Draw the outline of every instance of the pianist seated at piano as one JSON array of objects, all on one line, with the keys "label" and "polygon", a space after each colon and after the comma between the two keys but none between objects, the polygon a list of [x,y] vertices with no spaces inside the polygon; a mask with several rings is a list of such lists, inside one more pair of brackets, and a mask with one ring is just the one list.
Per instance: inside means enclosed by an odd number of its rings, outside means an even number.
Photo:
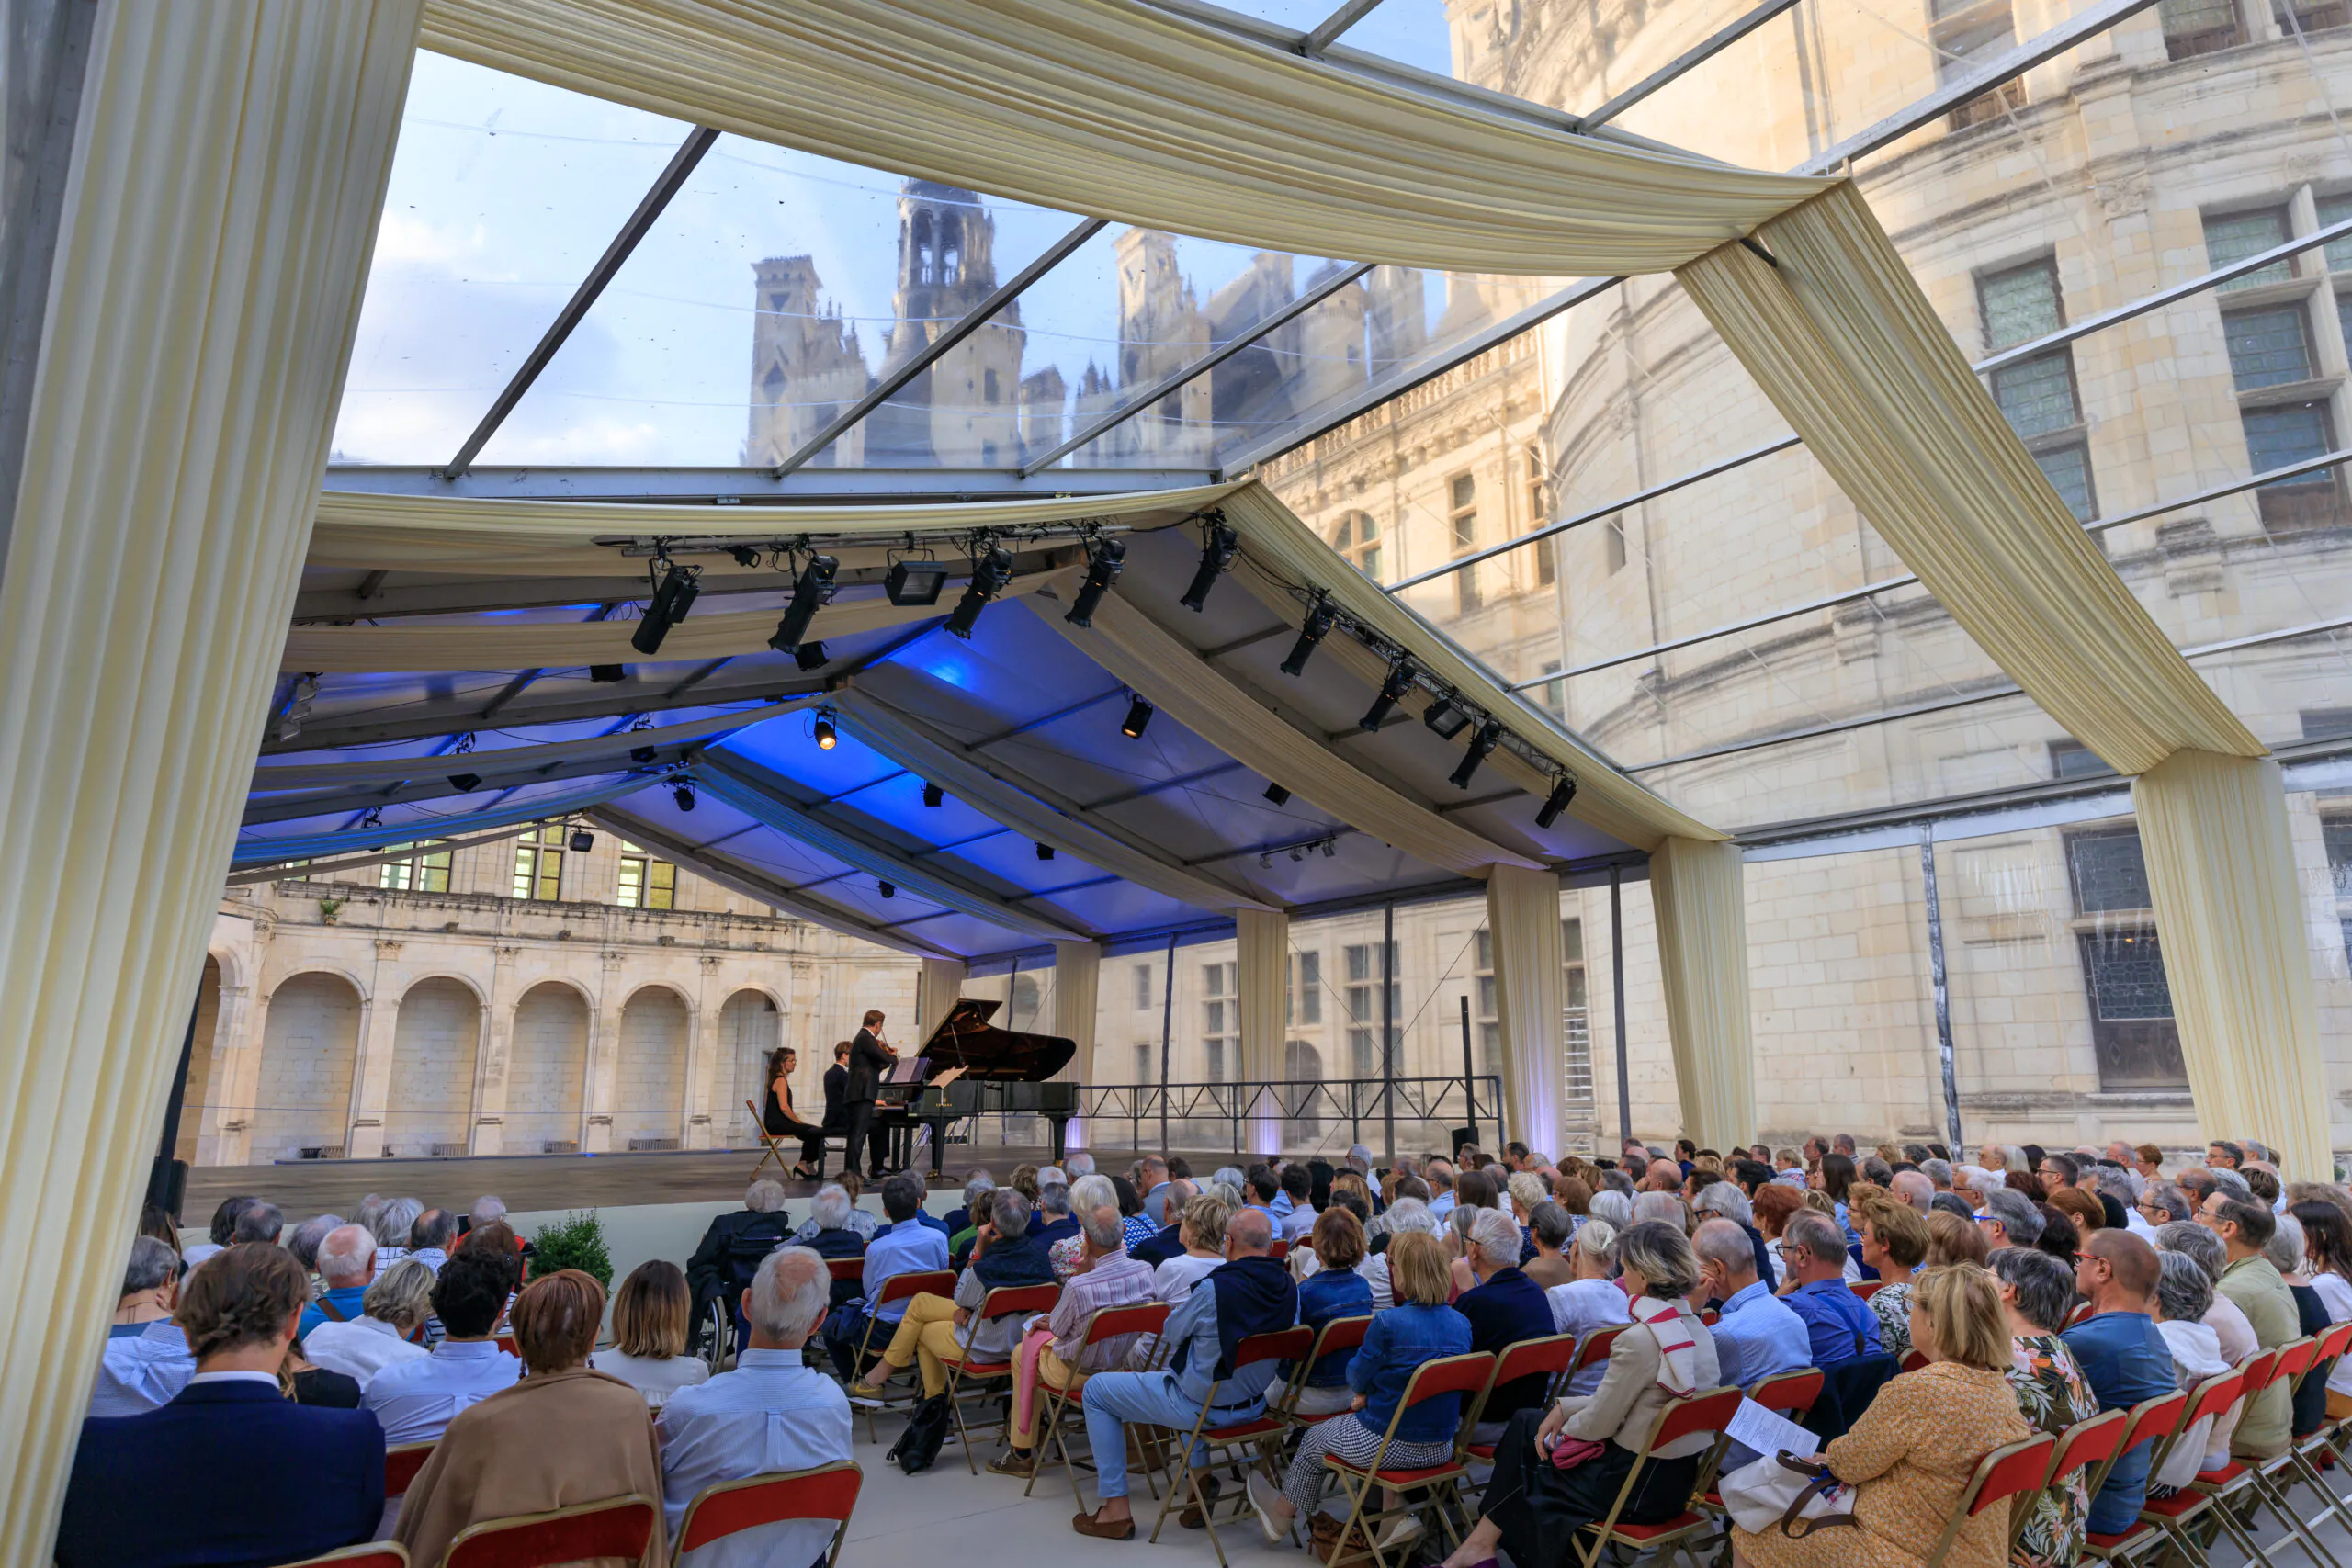
[{"label": "pianist seated at piano", "polygon": [[962,1270],[952,1300],[927,1292],[913,1298],[876,1369],[848,1391],[853,1399],[878,1399],[891,1378],[919,1359],[925,1396],[944,1393],[946,1374],[941,1358],[960,1356],[968,1331],[974,1357],[986,1360],[1007,1360],[1023,1318],[1016,1313],[967,1328],[992,1289],[1054,1283],[1054,1276],[1046,1247],[1032,1234],[1033,1208],[1019,1191],[1000,1189],[990,1199],[989,1220],[979,1227],[970,1264]]}]

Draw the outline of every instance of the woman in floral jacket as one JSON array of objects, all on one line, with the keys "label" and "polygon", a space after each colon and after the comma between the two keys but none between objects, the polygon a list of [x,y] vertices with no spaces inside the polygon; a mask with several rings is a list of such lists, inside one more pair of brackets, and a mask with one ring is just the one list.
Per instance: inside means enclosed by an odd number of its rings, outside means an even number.
[{"label": "woman in floral jacket", "polygon": [[[2076,1303],[2073,1276],[2058,1259],[2025,1247],[2003,1247],[1989,1255],[2013,1334],[2014,1365],[2007,1377],[2024,1418],[2039,1432],[2055,1435],[2098,1414],[2100,1408],[2076,1360],[2057,1335]],[[2081,1551],[2089,1502],[2085,1472],[2079,1469],[2066,1487],[2039,1492],[2012,1555],[2014,1568],[2074,1568]]]}]

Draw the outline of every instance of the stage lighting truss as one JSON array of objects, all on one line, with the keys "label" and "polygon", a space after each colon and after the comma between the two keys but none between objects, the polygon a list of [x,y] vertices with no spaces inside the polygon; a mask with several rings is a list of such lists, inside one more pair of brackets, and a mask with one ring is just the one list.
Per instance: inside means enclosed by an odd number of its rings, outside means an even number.
[{"label": "stage lighting truss", "polygon": [[275,739],[280,741],[289,740],[299,734],[303,721],[310,714],[320,688],[318,672],[303,672],[289,689],[288,702],[275,730]]},{"label": "stage lighting truss", "polygon": [[1336,858],[1336,834],[1327,834],[1292,843],[1270,845],[1261,850],[1258,856],[1261,870],[1271,869],[1278,857],[1286,856],[1291,863],[1301,863],[1309,856],[1319,853],[1326,859]]}]

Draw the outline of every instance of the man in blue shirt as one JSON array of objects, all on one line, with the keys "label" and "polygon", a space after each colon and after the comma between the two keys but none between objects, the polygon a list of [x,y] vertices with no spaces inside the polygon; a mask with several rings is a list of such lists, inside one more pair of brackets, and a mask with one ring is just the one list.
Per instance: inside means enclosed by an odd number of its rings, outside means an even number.
[{"label": "man in blue shirt", "polygon": [[1747,1234],[1735,1221],[1718,1218],[1702,1222],[1692,1240],[1702,1272],[1697,1298],[1721,1301],[1720,1318],[1713,1331],[1723,1384],[1749,1389],[1767,1377],[1811,1367],[1811,1337],[1807,1322],[1758,1280]]},{"label": "man in blue shirt", "polygon": [[1876,1315],[1848,1286],[1842,1275],[1847,1258],[1845,1241],[1834,1219],[1807,1209],[1792,1216],[1784,1227],[1779,1248],[1797,1286],[1784,1300],[1787,1307],[1804,1321],[1808,1332],[1812,1365],[1825,1369],[1883,1351]]},{"label": "man in blue shirt", "polygon": [[304,1307],[298,1333],[305,1336],[323,1323],[356,1321],[362,1317],[365,1291],[375,1276],[377,1244],[371,1231],[354,1224],[336,1228],[320,1243],[317,1271],[327,1289],[320,1298]]},{"label": "man in blue shirt", "polygon": [[925,1186],[921,1177],[911,1172],[900,1172],[885,1180],[880,1192],[888,1224],[867,1244],[864,1260],[861,1298],[836,1310],[825,1324],[825,1345],[843,1382],[854,1381],[861,1369],[855,1364],[857,1349],[865,1337],[869,1317],[886,1330],[875,1342],[884,1345],[906,1312],[910,1297],[876,1307],[885,1283],[899,1274],[944,1270],[949,1267],[947,1237],[924,1221],[921,1209]]},{"label": "man in blue shirt", "polygon": [[[2075,1287],[2092,1304],[2093,1315],[2060,1334],[2081,1367],[2102,1410],[2127,1409],[2145,1400],[2171,1393],[2177,1386],[2169,1349],[2146,1309],[2160,1272],[2157,1256],[2146,1242],[2126,1232],[2101,1228],[2089,1235],[2075,1263]],[[2117,1460],[2092,1502],[2087,1526],[2092,1532],[2114,1534],[2130,1528],[2143,1506],[2153,1444],[2144,1444]]]}]

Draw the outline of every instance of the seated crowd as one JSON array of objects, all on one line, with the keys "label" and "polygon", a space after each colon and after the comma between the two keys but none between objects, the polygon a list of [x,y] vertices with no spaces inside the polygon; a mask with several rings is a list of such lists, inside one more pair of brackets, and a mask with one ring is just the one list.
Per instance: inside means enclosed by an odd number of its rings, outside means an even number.
[{"label": "seated crowd", "polygon": [[[1193,1172],[1182,1158],[1146,1156],[1123,1176],[1097,1175],[1090,1156],[967,1178],[957,1207],[933,1218],[917,1175],[882,1182],[879,1217],[856,1206],[854,1183],[825,1183],[796,1228],[776,1183],[757,1181],[687,1259],[640,1263],[613,1293],[585,1272],[539,1271],[492,1197],[458,1215],[399,1198],[296,1224],[256,1198],[224,1202],[198,1247],[151,1213],[132,1245],[69,1485],[58,1563],[288,1562],[377,1538],[431,1565],[469,1526],[632,1494],[660,1499],[672,1534],[707,1486],[851,1459],[853,1409],[913,1402],[913,1427],[941,1418],[957,1377],[1004,1398],[1003,1447],[986,1468],[1021,1480],[1082,1451],[1097,1501],[1072,1519],[1082,1537],[1132,1538],[1131,1470],[1167,1462],[1185,1528],[1253,1511],[1269,1541],[1305,1543],[1325,1561],[1363,1551],[1331,1482],[1351,1465],[1409,1479],[1476,1456],[1469,1515],[1445,1568],[1563,1568],[1585,1525],[1678,1518],[1720,1442],[1712,1428],[1648,1448],[1659,1414],[1682,1396],[1818,1370],[1816,1461],[1853,1487],[1853,1530],[1730,1532],[1732,1562],[1770,1568],[1922,1562],[1988,1452],[2204,1383],[2267,1351],[2352,1321],[2352,1194],[2332,1184],[2284,1184],[2259,1144],[2219,1143],[2170,1174],[2151,1145],[2064,1151],[1856,1145],[1844,1137],[1731,1152],[1625,1145],[1612,1160],[1463,1149],[1374,1170],[1369,1153]],[[2235,1401],[2171,1443],[2149,1442],[2029,1497],[2012,1540],[2006,1510],[1956,1526],[1948,1568],[2066,1568],[2230,1462],[2267,1463],[2352,1411],[2352,1357]],[[1413,1397],[1415,1373],[1432,1363],[1550,1339],[1559,1349],[1536,1371],[1464,1393]],[[822,1562],[832,1526],[789,1520],[741,1532],[681,1562]],[[1272,1412],[1284,1420],[1240,1495],[1224,1494],[1201,1431],[1244,1427]],[[1405,1495],[1370,1485],[1389,1560],[1428,1528]],[[403,1495],[386,1497],[387,1449],[432,1445]],[[1310,1329],[1289,1356],[1242,1356],[1246,1340]],[[125,1475],[157,1506],[119,1507]],[[269,1506],[239,1483],[271,1475]]]}]

